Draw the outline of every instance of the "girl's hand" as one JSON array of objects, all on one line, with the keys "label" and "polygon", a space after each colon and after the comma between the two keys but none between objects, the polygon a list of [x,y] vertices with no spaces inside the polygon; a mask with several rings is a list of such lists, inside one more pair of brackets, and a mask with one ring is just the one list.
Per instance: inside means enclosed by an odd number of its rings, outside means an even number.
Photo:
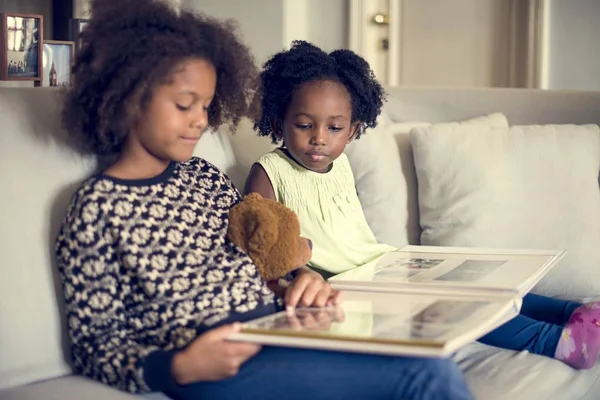
[{"label": "girl's hand", "polygon": [[295,278],[287,289],[285,295],[284,300],[288,308],[292,308],[298,305],[308,307],[308,306],[321,307],[328,305],[335,305],[339,304],[340,298],[340,292],[333,290],[329,284],[325,281],[321,275],[313,271],[308,268],[304,267],[297,274]]},{"label": "girl's hand", "polygon": [[237,374],[242,364],[260,351],[261,346],[253,343],[230,342],[226,340],[231,334],[238,332],[242,328],[238,322],[233,324],[226,325],[210,330],[197,338],[184,350],[174,356],[171,367],[174,378],[178,384],[183,385],[201,381],[216,381],[231,377]]}]

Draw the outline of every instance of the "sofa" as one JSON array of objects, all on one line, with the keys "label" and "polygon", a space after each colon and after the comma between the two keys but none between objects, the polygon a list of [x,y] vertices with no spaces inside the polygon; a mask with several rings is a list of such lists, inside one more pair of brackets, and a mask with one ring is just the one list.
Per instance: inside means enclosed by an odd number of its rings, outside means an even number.
[{"label": "sofa", "polygon": [[[545,91],[522,89],[487,89],[389,87],[389,98],[378,127],[346,148],[357,180],[357,189],[368,220],[378,239],[394,245],[417,244],[425,237],[428,244],[446,244],[502,246],[504,242],[494,242],[498,236],[507,241],[518,237],[520,246],[573,246],[586,257],[584,265],[564,265],[559,273],[545,279],[535,289],[542,293],[581,300],[594,298],[599,282],[592,279],[596,269],[600,270],[600,258],[591,258],[600,242],[596,241],[600,228],[596,223],[598,172],[595,147],[600,119],[600,92]],[[166,399],[161,393],[134,397],[73,374],[69,361],[69,342],[65,335],[60,284],[55,268],[53,242],[70,197],[79,182],[99,169],[99,159],[81,156],[69,146],[66,134],[60,128],[60,92],[52,88],[0,88],[0,186],[3,192],[0,219],[2,266],[0,270],[0,400],[131,399]],[[477,399],[600,399],[600,366],[579,372],[561,363],[525,352],[507,351],[472,342],[454,355]],[[224,170],[240,188],[253,161],[274,147],[269,140],[254,135],[247,120],[234,135],[226,131],[204,134],[195,152]],[[489,214],[501,218],[505,209],[519,206],[520,199],[536,209],[521,211],[527,223],[510,232],[490,233],[480,224]],[[531,240],[521,234],[529,229],[534,217],[569,225],[571,213],[576,225],[567,228],[545,229],[546,234]],[[470,199],[468,190],[491,190],[498,187],[520,187],[526,192],[506,196],[493,192],[492,200],[478,203],[482,196]],[[510,170],[492,160],[501,146],[503,157],[525,153],[521,162],[510,161]],[[546,216],[538,214],[557,198],[572,209]],[[522,184],[541,177],[547,170],[550,175],[539,189],[527,191]],[[447,239],[448,234],[473,228],[477,230],[466,238]],[[488,149],[476,136],[481,129],[496,144]],[[547,166],[545,157],[562,160],[561,151],[565,152],[564,162],[576,158],[571,164],[559,163]],[[529,136],[539,138],[539,134],[562,139],[524,143]],[[459,216],[471,209],[481,213],[471,222]],[[580,201],[594,211],[589,214],[576,213]],[[427,142],[448,134],[442,147]],[[564,190],[553,186],[554,181],[575,185]],[[440,179],[427,173],[429,167],[443,172]],[[463,179],[465,184],[457,189],[447,183]],[[576,233],[577,227],[587,224],[588,234]],[[531,168],[518,172],[521,165],[539,165],[541,169]],[[567,192],[585,186],[589,189],[583,194]],[[454,164],[434,165],[437,160],[454,160]],[[567,128],[577,132],[565,138],[561,132]],[[527,155],[531,148],[540,148],[540,155]],[[448,204],[458,192],[461,196],[456,204]],[[461,179],[460,175],[474,166],[479,166]],[[489,173],[498,181],[481,180]],[[531,201],[547,195],[538,206]],[[589,176],[595,177],[595,188],[590,187]],[[493,168],[480,167],[487,160]],[[579,274],[580,267],[592,275]],[[496,207],[491,214],[484,207]]]}]

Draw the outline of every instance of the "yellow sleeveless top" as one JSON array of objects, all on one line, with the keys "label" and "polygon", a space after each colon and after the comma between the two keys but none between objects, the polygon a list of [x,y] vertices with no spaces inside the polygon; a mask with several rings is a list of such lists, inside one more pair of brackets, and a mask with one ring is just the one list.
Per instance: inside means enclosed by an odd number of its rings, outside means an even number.
[{"label": "yellow sleeveless top", "polygon": [[318,173],[308,170],[291,159],[280,148],[260,158],[258,162],[265,170],[271,182],[277,201],[284,204],[296,213],[300,222],[302,235],[313,241],[313,253],[310,265],[334,274],[343,272],[371,261],[387,252],[395,250],[392,246],[378,243],[367,222],[356,192],[354,178],[347,156],[343,154],[333,162],[332,167],[328,173]]}]

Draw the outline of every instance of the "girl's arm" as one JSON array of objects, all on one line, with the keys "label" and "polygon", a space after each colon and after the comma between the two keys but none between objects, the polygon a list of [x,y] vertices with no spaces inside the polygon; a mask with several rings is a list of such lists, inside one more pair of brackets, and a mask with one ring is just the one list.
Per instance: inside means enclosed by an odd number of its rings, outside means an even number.
[{"label": "girl's arm", "polygon": [[264,198],[276,200],[276,197],[270,180],[265,170],[259,163],[255,163],[252,167],[249,174],[245,184],[244,191],[244,195],[246,195],[254,192],[260,194]]}]

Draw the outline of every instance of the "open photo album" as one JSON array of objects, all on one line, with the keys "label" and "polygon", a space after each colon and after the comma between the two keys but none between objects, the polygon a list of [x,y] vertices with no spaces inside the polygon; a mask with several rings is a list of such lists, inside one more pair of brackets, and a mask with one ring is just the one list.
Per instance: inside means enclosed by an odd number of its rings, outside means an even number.
[{"label": "open photo album", "polygon": [[241,331],[229,339],[271,345],[392,355],[442,357],[447,356],[469,343],[478,339],[517,315],[520,310],[522,298],[564,255],[565,251],[487,249],[442,247],[406,246],[362,266],[330,278],[331,287],[344,291],[341,304],[336,307],[322,308],[298,308],[290,312],[281,312],[244,323]]}]

